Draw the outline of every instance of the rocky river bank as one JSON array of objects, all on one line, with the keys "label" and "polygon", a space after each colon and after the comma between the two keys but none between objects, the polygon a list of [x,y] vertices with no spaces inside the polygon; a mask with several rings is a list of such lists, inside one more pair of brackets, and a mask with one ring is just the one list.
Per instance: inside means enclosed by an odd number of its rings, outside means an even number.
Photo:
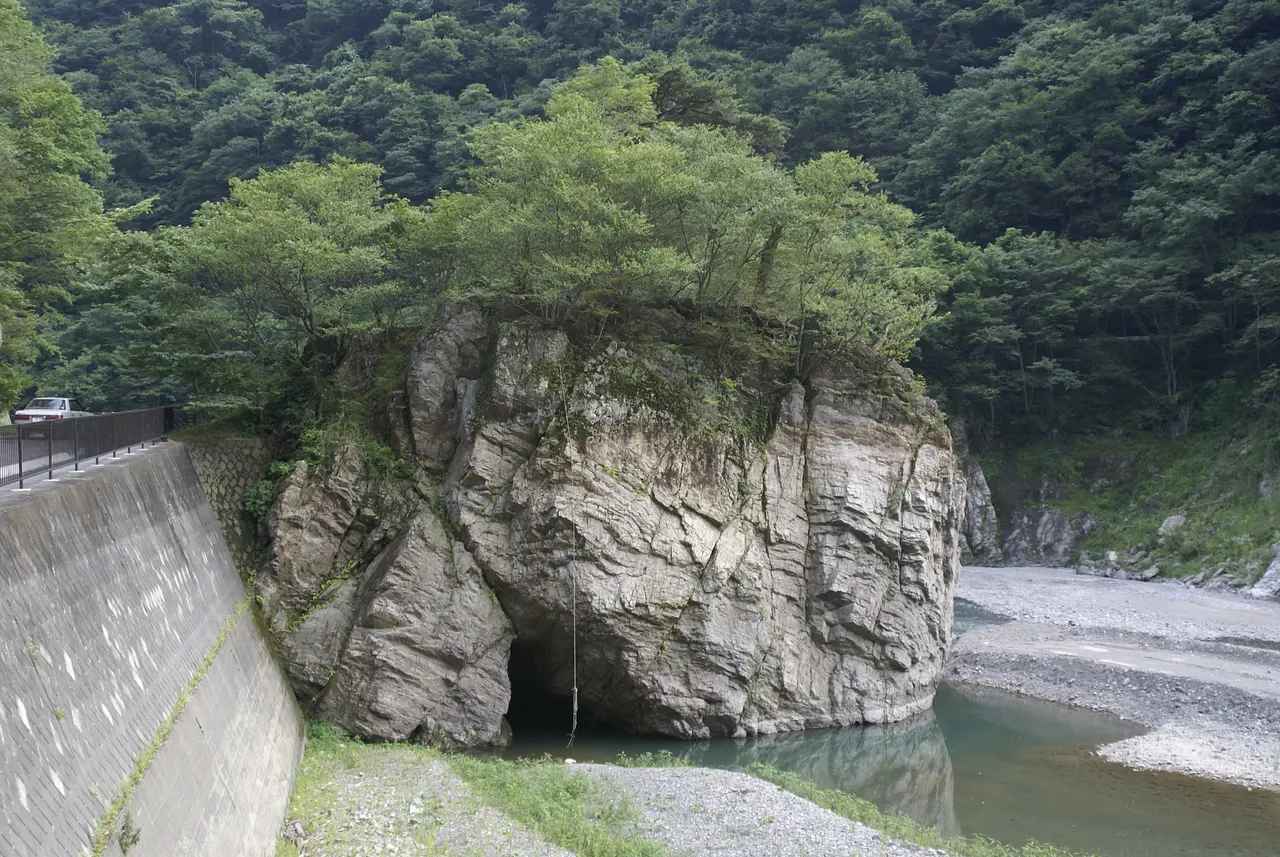
[{"label": "rocky river bank", "polygon": [[[945,834],[987,835],[1012,844],[1033,836],[1082,853],[1110,855],[1268,855],[1276,825],[1269,821],[1280,748],[1280,618],[1277,605],[1170,584],[1149,584],[1083,576],[1061,569],[963,569],[956,625],[959,634],[937,714],[944,729],[918,718],[893,726],[857,727],[857,737],[878,735],[899,753],[892,770],[910,771],[909,789],[936,775],[945,787]],[[655,768],[555,762],[484,762],[408,745],[369,745],[332,737],[308,747],[282,854],[340,855],[359,842],[365,853],[557,855],[586,852],[568,827],[541,825],[537,801],[578,801],[584,831],[603,824],[637,854],[911,856],[971,853],[954,841],[904,842],[745,773],[696,767]],[[882,801],[884,782],[859,785],[837,776],[840,760],[852,760],[873,781],[891,772],[853,744],[850,730],[820,730],[769,738],[682,745],[672,752],[697,764],[737,768],[759,760],[823,784]],[[1151,730],[1094,751],[1098,741],[1113,741],[1136,730],[1111,727],[1111,738],[1082,739],[1089,715],[1039,703],[1036,698],[1120,715]],[[899,734],[918,725],[937,738],[938,771],[920,774],[920,749]],[[588,736],[568,751],[579,759],[603,759]],[[1060,854],[1049,846],[1015,846],[999,854]],[[973,741],[994,743],[975,769]],[[966,734],[957,718],[957,705],[973,709]],[[711,753],[711,745],[737,747],[732,760]],[[891,799],[890,807],[921,819],[920,810]],[[1208,779],[1130,772],[1126,768],[1191,774]],[[1029,819],[1026,824],[995,823],[1010,813]],[[498,793],[491,787],[494,776],[507,778]],[[1044,728],[1060,734],[1042,743]],[[781,742],[800,753],[776,752]],[[1028,769],[1020,755],[1040,762]],[[1034,698],[1013,700],[1006,691]]]},{"label": "rocky river bank", "polygon": [[965,568],[957,592],[962,602],[1013,621],[983,626],[958,637],[946,676],[952,681],[995,688],[1047,700],[1113,713],[1150,727],[1149,733],[1101,748],[1103,757],[1137,768],[1180,772],[1247,785],[1280,790],[1280,604],[1197,590],[1177,583],[1153,584],[1080,575],[1065,569],[1023,568]]}]

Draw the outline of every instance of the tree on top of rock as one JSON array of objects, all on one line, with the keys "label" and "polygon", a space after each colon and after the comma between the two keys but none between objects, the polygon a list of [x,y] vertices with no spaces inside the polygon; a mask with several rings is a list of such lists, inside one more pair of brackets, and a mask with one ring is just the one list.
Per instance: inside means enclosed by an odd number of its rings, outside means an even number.
[{"label": "tree on top of rock", "polygon": [[462,294],[493,308],[518,307],[552,321],[582,323],[606,331],[614,321],[649,308],[674,305],[698,318],[752,316],[789,350],[816,345],[833,353],[868,347],[898,358],[906,357],[947,283],[948,258],[957,247],[946,233],[921,231],[913,214],[870,189],[877,178],[870,165],[845,153],[827,153],[790,171],[755,153],[751,140],[733,128],[663,121],[654,105],[655,80],[607,57],[559,88],[546,106],[546,117],[494,124],[475,131],[471,150],[481,165],[470,173],[470,192],[443,196],[432,203],[433,220],[448,226]]}]

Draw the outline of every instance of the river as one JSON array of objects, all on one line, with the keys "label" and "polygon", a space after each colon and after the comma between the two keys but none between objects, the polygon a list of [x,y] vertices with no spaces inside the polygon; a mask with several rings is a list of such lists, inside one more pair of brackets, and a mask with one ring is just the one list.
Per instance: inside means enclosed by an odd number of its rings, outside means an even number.
[{"label": "river", "polygon": [[[506,753],[511,756],[571,756],[581,761],[610,761],[618,755],[669,750],[694,765],[739,770],[756,761],[795,772],[823,786],[853,792],[889,812],[900,812],[951,833],[985,836],[1014,845],[1032,839],[1103,857],[1277,857],[1280,853],[1280,793],[1246,788],[1177,774],[1134,771],[1101,759],[1093,752],[1098,746],[1138,734],[1142,728],[1114,717],[967,686],[942,684],[933,710],[904,723],[814,731],[748,739],[686,742],[589,729],[580,732],[571,751],[565,747],[564,718],[512,720],[516,739]],[[989,617],[962,613],[957,622],[959,630],[989,621]]]}]

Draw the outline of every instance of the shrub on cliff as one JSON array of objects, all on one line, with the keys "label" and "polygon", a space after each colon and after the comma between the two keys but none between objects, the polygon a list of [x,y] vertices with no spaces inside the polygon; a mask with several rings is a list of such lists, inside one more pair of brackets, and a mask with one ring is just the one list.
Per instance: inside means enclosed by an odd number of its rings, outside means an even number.
[{"label": "shrub on cliff", "polygon": [[902,360],[907,356],[948,283],[951,259],[964,251],[947,233],[920,229],[913,214],[872,190],[877,175],[867,163],[844,152],[824,154],[789,171],[755,153],[750,140],[731,129],[660,120],[653,99],[655,80],[607,58],[560,87],[546,105],[546,117],[490,125],[475,132],[471,149],[481,165],[470,174],[470,192],[440,196],[430,207],[446,263],[461,296],[498,310],[532,313],[554,322],[572,322],[605,332],[635,314],[673,305],[694,318],[754,318],[757,327],[801,362],[806,350],[840,353],[868,347]]}]

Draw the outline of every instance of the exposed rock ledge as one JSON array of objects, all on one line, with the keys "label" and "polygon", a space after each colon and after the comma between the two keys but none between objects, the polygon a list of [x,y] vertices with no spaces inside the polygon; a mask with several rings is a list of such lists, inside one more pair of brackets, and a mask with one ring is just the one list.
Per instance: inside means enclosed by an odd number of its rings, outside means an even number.
[{"label": "exposed rock ledge", "polygon": [[408,424],[397,432],[402,453],[419,461],[424,474],[417,487],[376,487],[364,477],[358,453],[350,448],[324,468],[299,465],[287,479],[271,515],[272,556],[261,582],[267,616],[282,640],[281,653],[297,692],[322,716],[365,736],[467,746],[505,741],[510,649],[517,639],[536,683],[559,695],[571,690],[575,620],[579,687],[583,714],[639,732],[691,737],[732,736],[901,719],[929,707],[951,637],[964,486],[936,410],[896,367],[872,389],[828,374],[778,393],[771,427],[759,444],[689,435],[649,408],[621,398],[606,381],[609,356],[575,369],[573,384],[553,384],[554,368],[570,365],[569,340],[561,331],[490,323],[477,313],[454,311],[417,350],[408,379]]}]

